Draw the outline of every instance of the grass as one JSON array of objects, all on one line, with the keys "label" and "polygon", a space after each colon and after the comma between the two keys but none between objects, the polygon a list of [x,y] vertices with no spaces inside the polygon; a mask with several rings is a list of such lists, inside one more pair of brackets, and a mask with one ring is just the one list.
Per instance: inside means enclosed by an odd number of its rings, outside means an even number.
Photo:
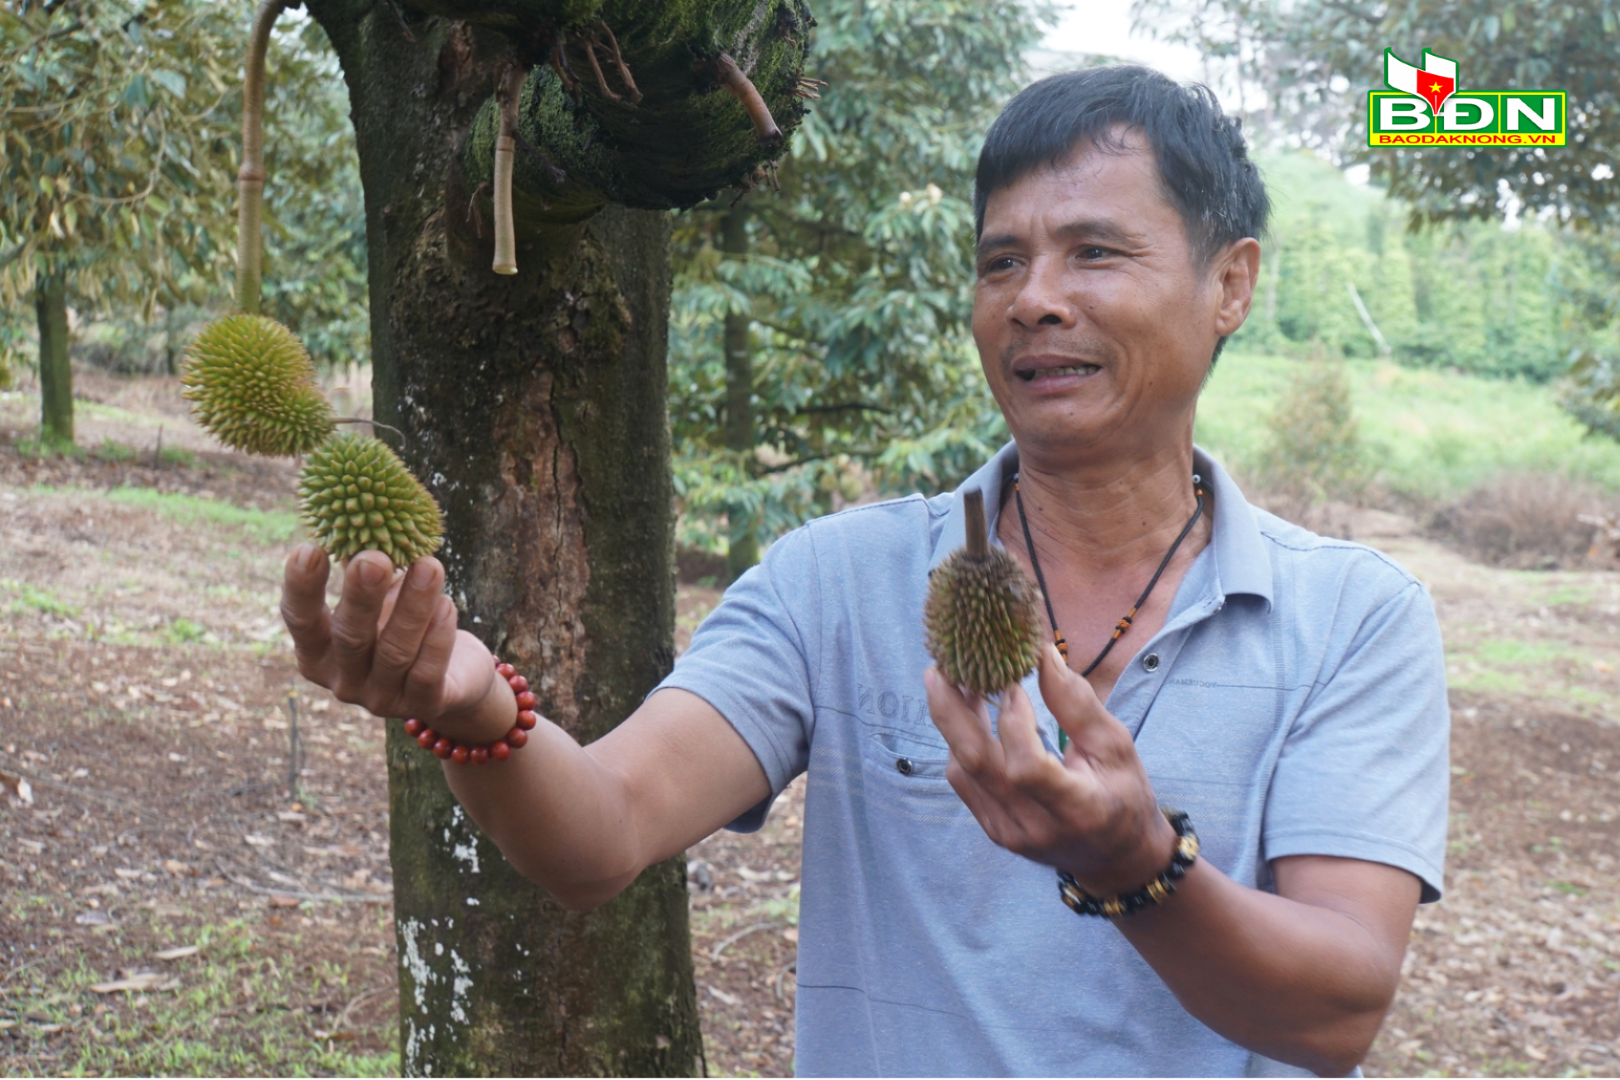
[{"label": "grass", "polygon": [[[1346,360],[1345,365],[1362,439],[1376,483],[1397,494],[1427,501],[1449,501],[1500,473],[1557,474],[1620,492],[1620,442],[1586,436],[1584,428],[1556,405],[1550,387],[1518,381],[1489,379],[1438,369],[1408,369],[1383,360]],[[1204,392],[1197,425],[1197,440],[1238,474],[1253,473],[1264,456],[1268,435],[1267,420],[1298,361],[1274,355],[1224,355]]]},{"label": "grass", "polygon": [[47,615],[72,618],[78,614],[78,608],[62,600],[49,591],[35,586],[27,582],[0,578],[0,592],[9,593],[13,598],[5,605],[6,614],[21,615],[31,611]]},{"label": "grass", "polygon": [[[49,982],[12,989],[0,996],[6,1011],[24,1019],[23,1038],[68,1040],[58,1047],[50,1068],[53,1075],[163,1075],[398,1076],[397,1053],[352,1053],[346,1046],[355,1034],[344,1026],[342,1008],[365,991],[350,985],[342,968],[328,961],[295,969],[278,965],[264,941],[244,922],[237,920],[161,944],[200,945],[200,953],[170,966],[153,960],[148,949],[124,948],[122,962],[131,968],[157,969],[180,984],[176,989],[102,996],[88,989],[110,976],[81,964],[58,972]],[[67,1034],[46,1035],[38,1028],[59,1025]]]},{"label": "grass", "polygon": [[69,494],[81,500],[100,499],[158,514],[181,524],[223,526],[237,530],[253,541],[268,546],[283,546],[300,536],[301,528],[297,513],[290,511],[244,508],[216,500],[190,495],[162,492],[149,488],[123,487],[105,491],[90,489],[55,488],[42,485],[33,489],[40,493]]}]

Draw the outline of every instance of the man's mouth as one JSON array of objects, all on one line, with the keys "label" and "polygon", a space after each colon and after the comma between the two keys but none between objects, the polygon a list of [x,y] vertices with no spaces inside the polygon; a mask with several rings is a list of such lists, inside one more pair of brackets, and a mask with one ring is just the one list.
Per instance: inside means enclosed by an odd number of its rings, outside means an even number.
[{"label": "man's mouth", "polygon": [[1099,365],[1080,363],[1066,366],[1037,368],[1014,372],[1018,377],[1026,382],[1031,382],[1038,378],[1072,375],[1080,376],[1093,374],[1101,370]]}]

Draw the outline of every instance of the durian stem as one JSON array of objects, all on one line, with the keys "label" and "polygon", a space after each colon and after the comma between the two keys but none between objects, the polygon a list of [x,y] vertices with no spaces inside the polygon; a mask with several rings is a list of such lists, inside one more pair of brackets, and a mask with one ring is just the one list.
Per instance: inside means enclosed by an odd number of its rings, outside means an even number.
[{"label": "durian stem", "polygon": [[974,489],[964,493],[964,503],[966,538],[966,550],[969,557],[978,560],[986,559],[989,553],[987,524],[982,490]]},{"label": "durian stem", "polygon": [[722,51],[715,61],[719,79],[738,100],[750,118],[760,142],[767,145],[774,145],[781,142],[784,137],[763,98],[750,80],[743,73],[730,55]]},{"label": "durian stem", "polygon": [[513,275],[518,272],[515,251],[515,226],[512,193],[513,174],[520,96],[527,74],[527,68],[514,63],[505,73],[498,93],[499,111],[499,133],[496,143],[493,168],[495,243],[492,269],[496,274]]},{"label": "durian stem", "polygon": [[389,431],[399,437],[402,446],[406,441],[406,437],[401,430],[392,426],[370,418],[357,418],[344,417],[342,418],[334,418],[332,422],[334,425],[353,424],[368,424],[376,428],[382,428]]},{"label": "durian stem", "polygon": [[256,14],[251,34],[244,75],[242,119],[242,161],[239,171],[239,215],[237,285],[237,304],[240,311],[250,314],[259,314],[263,250],[262,227],[262,207],[265,178],[263,147],[263,126],[266,58],[272,29],[278,17],[293,0],[262,0]]}]

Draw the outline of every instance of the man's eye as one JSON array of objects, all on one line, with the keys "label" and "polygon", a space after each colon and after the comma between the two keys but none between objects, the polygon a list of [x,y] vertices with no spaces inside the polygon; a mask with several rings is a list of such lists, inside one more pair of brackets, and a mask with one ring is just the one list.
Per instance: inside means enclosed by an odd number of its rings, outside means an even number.
[{"label": "man's eye", "polygon": [[1014,261],[1010,256],[1002,256],[990,259],[983,265],[982,274],[993,274],[1012,268]]},{"label": "man's eye", "polygon": [[1110,250],[1099,246],[1092,245],[1081,248],[1079,253],[1081,258],[1085,261],[1097,261],[1105,259],[1109,257],[1114,253]]}]

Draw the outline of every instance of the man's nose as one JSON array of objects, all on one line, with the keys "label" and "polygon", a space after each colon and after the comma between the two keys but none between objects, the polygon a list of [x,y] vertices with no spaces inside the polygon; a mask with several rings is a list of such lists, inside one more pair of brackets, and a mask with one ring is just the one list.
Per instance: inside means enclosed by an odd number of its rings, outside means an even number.
[{"label": "man's nose", "polygon": [[1062,260],[1049,258],[1037,258],[1031,264],[1008,310],[1008,318],[1026,329],[1033,329],[1038,326],[1070,327],[1076,323],[1077,311],[1074,298],[1066,292]]}]

